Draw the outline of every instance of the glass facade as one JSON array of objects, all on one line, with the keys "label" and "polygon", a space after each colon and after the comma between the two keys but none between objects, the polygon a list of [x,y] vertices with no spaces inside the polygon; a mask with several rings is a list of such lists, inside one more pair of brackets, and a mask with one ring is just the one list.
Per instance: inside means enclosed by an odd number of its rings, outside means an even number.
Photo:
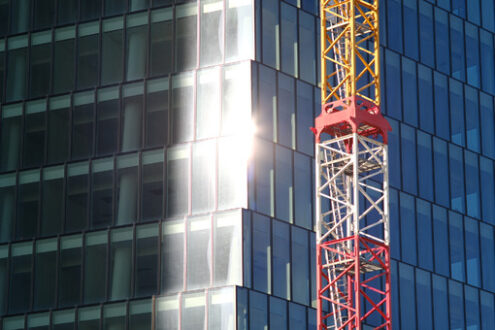
[{"label": "glass facade", "polygon": [[[319,5],[317,0],[0,0],[0,316],[2,329],[220,329],[316,329],[315,311],[314,156],[313,121],[320,108],[319,80]],[[389,135],[393,317],[394,329],[495,329],[495,183],[494,62],[495,8],[492,0],[384,0],[380,1],[383,111],[394,130]]]}]

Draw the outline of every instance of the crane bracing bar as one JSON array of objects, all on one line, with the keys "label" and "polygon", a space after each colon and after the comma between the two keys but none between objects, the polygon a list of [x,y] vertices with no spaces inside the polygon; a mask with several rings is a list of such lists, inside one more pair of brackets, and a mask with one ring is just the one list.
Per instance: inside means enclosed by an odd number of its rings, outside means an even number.
[{"label": "crane bracing bar", "polygon": [[391,329],[391,301],[389,235],[389,215],[387,135],[391,127],[380,111],[380,84],[378,0],[321,0],[320,16],[321,20],[321,86],[322,106],[321,113],[315,120],[315,127],[311,128],[315,135],[316,192],[317,290],[317,320],[318,330],[337,329],[362,329],[365,323],[377,329]]}]

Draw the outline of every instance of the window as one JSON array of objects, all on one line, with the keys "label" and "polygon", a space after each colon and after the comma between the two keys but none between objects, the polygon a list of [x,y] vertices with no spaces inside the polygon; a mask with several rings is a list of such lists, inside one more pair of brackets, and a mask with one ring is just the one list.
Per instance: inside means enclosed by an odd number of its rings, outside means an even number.
[{"label": "window", "polygon": [[231,211],[223,213],[218,213],[214,216],[213,229],[213,251],[214,255],[213,276],[213,281],[214,285],[238,284],[242,283],[242,277],[241,234],[241,220],[242,214],[238,211]]},{"label": "window", "polygon": [[435,63],[435,55],[434,34],[433,13],[432,6],[426,2],[420,0],[419,5],[419,21],[421,54],[420,53],[421,62],[433,68]]},{"label": "window", "polygon": [[127,3],[126,1],[114,0],[105,0],[104,3],[104,12],[105,16],[109,16],[121,14],[127,9]]},{"label": "window", "polygon": [[[15,215],[15,197],[16,175],[17,174],[13,173],[0,176],[0,205],[2,205],[2,212],[0,212],[0,242],[8,242],[13,237],[12,232],[13,234]],[[0,305],[0,312],[2,311],[1,304]],[[1,288],[1,282],[0,284],[0,290]]]},{"label": "window", "polygon": [[71,28],[57,29],[55,33],[54,60],[54,76],[53,89],[54,93],[58,93],[67,92],[74,89],[74,85],[75,71],[74,67],[75,49],[75,30],[72,26]]},{"label": "window", "polygon": [[181,324],[184,329],[200,329],[204,326],[205,322],[205,309],[206,301],[204,291],[199,293],[187,293],[182,296],[182,307],[183,305],[181,320]]},{"label": "window", "polygon": [[295,213],[294,220],[296,224],[308,229],[312,229],[312,186],[311,181],[312,183],[311,159],[295,151],[294,156],[294,211]]},{"label": "window", "polygon": [[218,209],[229,209],[236,207],[247,205],[247,164],[246,160],[247,156],[245,153],[249,153],[249,150],[240,150],[240,145],[249,145],[246,147],[251,149],[252,137],[248,136],[242,136],[238,137],[227,137],[219,140],[218,149],[218,182],[217,203]]},{"label": "window", "polygon": [[141,139],[142,134],[143,110],[143,105],[144,83],[135,83],[126,85],[122,88],[123,98],[123,107],[120,131],[120,150],[125,151],[136,150],[142,146]]},{"label": "window", "polygon": [[466,202],[467,215],[474,217],[479,218],[481,217],[480,206],[480,192],[479,173],[478,158],[476,154],[464,150],[465,164],[466,168],[465,175]]},{"label": "window", "polygon": [[[486,91],[492,94],[495,93],[495,73],[494,56],[493,35],[482,29],[480,30],[481,52],[481,58],[482,76],[481,78],[482,88]],[[493,8],[493,2],[492,5]]]},{"label": "window", "polygon": [[440,74],[435,71],[434,74],[434,84],[435,106],[435,111],[434,109],[435,116],[436,130],[436,134],[443,139],[450,140],[450,131],[449,118],[449,97],[448,92],[447,79],[444,75]]},{"label": "window", "polygon": [[164,155],[163,150],[158,150],[156,151],[151,151],[143,153],[142,158],[142,177],[141,182],[142,186],[141,191],[141,218],[143,221],[150,220],[154,220],[162,218],[162,214],[164,194],[163,183],[164,163]]},{"label": "window", "polygon": [[449,228],[450,248],[451,266],[452,278],[453,278],[459,281],[465,281],[465,265],[464,246],[464,242],[463,219],[461,215],[455,212],[449,211]]},{"label": "window", "polygon": [[171,121],[172,137],[172,142],[177,143],[191,141],[194,135],[194,120],[193,85],[194,83],[192,74],[187,73],[173,76],[172,80],[172,106],[171,113],[172,117]]},{"label": "window", "polygon": [[415,129],[407,125],[401,124],[401,135],[402,167],[403,189],[408,192],[412,194],[417,194],[417,170],[416,163],[417,165],[416,148],[416,142]]},{"label": "window", "polygon": [[388,46],[392,49],[398,52],[403,52],[402,39],[402,14],[401,1],[397,0],[390,0],[387,7],[388,23]]},{"label": "window", "polygon": [[262,37],[263,63],[279,70],[279,54],[280,50],[279,29],[279,6],[277,1],[263,1],[262,4]]},{"label": "window", "polygon": [[447,295],[447,285],[446,280],[442,277],[432,274],[433,299],[433,314],[435,315],[434,320],[434,324],[433,329],[439,329],[449,324],[448,296]]},{"label": "window", "polygon": [[39,313],[28,315],[27,320],[27,329],[32,330],[49,330],[50,328],[50,313],[46,312],[47,313]]},{"label": "window", "polygon": [[75,311],[73,310],[63,310],[59,311],[56,311],[52,313],[52,329],[55,330],[70,330],[74,328],[75,316]]},{"label": "window", "polygon": [[192,157],[192,185],[191,189],[192,195],[192,214],[204,213],[213,210],[214,208],[216,188],[215,180],[216,164],[216,144],[214,140],[209,140],[202,142],[197,142],[193,144]]},{"label": "window", "polygon": [[478,228],[478,221],[470,218],[464,217],[465,222],[466,258],[467,282],[474,286],[481,286],[480,267],[480,260],[479,241],[480,243]]},{"label": "window", "polygon": [[400,294],[400,316],[401,324],[402,328],[406,329],[410,327],[412,328],[416,328],[416,313],[415,304],[410,303],[416,301],[414,286],[414,268],[408,265],[399,262],[399,272]]},{"label": "window", "polygon": [[[405,55],[416,60],[420,59],[419,58],[418,49],[419,49],[418,32],[418,11],[417,7],[418,1],[412,0],[406,0],[403,7],[404,17],[403,16],[404,24],[404,47]],[[395,28],[392,24],[391,29]],[[432,36],[430,34],[430,39]]]},{"label": "window", "polygon": [[16,238],[19,239],[24,239],[33,238],[36,234],[37,230],[38,216],[40,204],[39,190],[40,172],[39,170],[34,170],[30,171],[26,171],[19,174],[18,199],[17,205]]},{"label": "window", "polygon": [[146,110],[145,119],[145,146],[148,147],[166,145],[168,141],[169,127],[168,129],[169,119],[169,78],[162,78],[164,79],[151,80],[147,82]]},{"label": "window", "polygon": [[[147,39],[148,29],[148,17],[147,13],[141,13],[128,16],[126,23],[127,38],[126,41],[126,80],[134,80],[143,78],[146,72],[148,37]],[[118,0],[116,1],[120,2],[122,1]]]},{"label": "window", "polygon": [[451,208],[464,214],[465,206],[465,192],[463,176],[464,170],[464,164],[463,160],[462,149],[453,145],[449,144],[449,150],[450,186]]},{"label": "window", "polygon": [[167,217],[171,217],[183,215],[188,212],[189,186],[189,165],[190,151],[187,146],[176,146],[167,150],[167,183],[166,194],[167,198],[166,213]]},{"label": "window", "polygon": [[210,69],[202,70],[198,71],[197,82],[197,99],[196,122],[196,135],[197,139],[209,138],[218,136],[220,128],[221,98],[220,89],[220,78],[221,76],[218,67]]},{"label": "window", "polygon": [[249,305],[250,330],[264,329],[268,329],[268,309],[267,298],[264,294],[253,291],[249,291],[249,301],[250,307]]},{"label": "window", "polygon": [[67,170],[66,197],[66,217],[65,232],[80,231],[87,228],[87,221],[89,205],[89,167],[88,163],[76,163],[74,164],[69,164]]},{"label": "window", "polygon": [[175,38],[175,67],[177,72],[184,71],[196,67],[197,39],[197,4],[192,4],[176,5]]},{"label": "window", "polygon": [[[400,135],[399,128],[400,127],[397,121],[393,120],[388,120],[393,130],[388,134],[389,146],[389,151],[390,163],[396,164],[400,164],[401,160],[401,142],[399,139]],[[389,171],[390,185],[397,188],[401,188],[401,172],[399,166],[390,166]]]},{"label": "window", "polygon": [[14,313],[25,312],[29,309],[31,296],[32,267],[33,243],[31,242],[24,243],[20,243],[12,245],[11,250],[10,273],[10,281],[9,288],[10,286],[9,313]]},{"label": "window", "polygon": [[464,329],[464,310],[463,291],[463,287],[460,283],[450,280],[448,281],[449,293],[449,298],[450,320],[450,329],[457,330]]},{"label": "window", "polygon": [[41,235],[46,236],[56,235],[62,232],[62,228],[64,216],[63,208],[64,190],[64,166],[58,166],[56,167],[43,168],[42,200],[41,231]]},{"label": "window", "polygon": [[30,15],[31,9],[30,7],[31,1],[27,0],[19,0],[11,3],[11,21],[10,19],[11,26],[10,33],[20,33],[25,32],[29,29],[30,23]]},{"label": "window", "polygon": [[92,161],[92,204],[91,209],[92,213],[90,218],[92,228],[100,228],[108,226],[112,224],[113,216],[113,202],[114,164],[113,159],[109,158]]},{"label": "window", "polygon": [[[454,16],[450,15],[450,23],[451,47],[452,57],[451,55],[452,75],[453,77],[458,79],[464,81],[466,80],[465,65],[464,42],[464,31],[463,24],[462,20]],[[453,1],[461,2],[457,0]]]},{"label": "window", "polygon": [[[465,140],[464,107],[463,108],[464,102],[462,84],[455,80],[451,79],[449,80],[450,90],[450,106],[451,140],[452,142],[465,147]],[[446,123],[441,123],[444,125]]]},{"label": "window", "polygon": [[433,174],[433,166],[432,147],[431,136],[418,130],[417,133],[418,172],[417,171],[418,178],[419,194],[421,197],[431,201],[434,199]]},{"label": "window", "polygon": [[22,129],[22,118],[23,108],[22,104],[14,104],[16,105],[2,106],[2,115],[0,124],[1,130],[0,141],[0,145],[2,152],[0,152],[0,171],[6,171],[13,170],[18,167],[19,159]]},{"label": "window", "polygon": [[417,264],[416,247],[417,242],[416,237],[415,214],[414,198],[411,196],[400,192],[400,214],[401,236],[402,250],[401,248],[402,256],[402,260],[410,264],[415,265]]},{"label": "window", "polygon": [[317,44],[316,40],[319,40],[315,31],[315,20],[313,16],[299,10],[299,51],[300,57],[299,61],[300,65],[300,77],[301,79],[310,83],[315,84],[316,76],[316,52],[315,45]]},{"label": "window", "polygon": [[95,114],[94,105],[94,92],[83,92],[74,95],[74,103],[72,123],[72,159],[86,158],[93,154],[94,134],[94,112]]},{"label": "window", "polygon": [[280,74],[278,76],[278,98],[277,129],[278,135],[277,142],[287,147],[295,148],[295,105],[294,107],[295,101],[294,80],[286,75]]},{"label": "window", "polygon": [[309,242],[308,237],[308,233],[304,230],[296,227],[292,227],[291,243],[292,259],[291,275],[292,279],[292,299],[296,302],[306,305],[309,305],[309,284],[310,284],[308,255],[309,251],[308,244]]},{"label": "window", "polygon": [[[58,282],[58,300],[59,306],[63,307],[77,304],[81,301],[80,293],[81,289],[82,245],[82,235],[74,235],[61,238],[60,245],[59,267]],[[79,322],[84,320],[80,316]]]},{"label": "window", "polygon": [[441,274],[445,276],[449,276],[449,250],[447,215],[446,210],[435,205],[433,207],[433,228],[434,250],[435,272]]},{"label": "window", "polygon": [[134,288],[134,296],[138,297],[143,296],[148,296],[157,293],[158,284],[157,280],[158,268],[158,258],[159,232],[157,224],[151,224],[153,225],[138,226],[136,230],[136,258],[135,275],[134,279],[135,283]]},{"label": "window", "polygon": [[78,325],[77,329],[83,330],[87,330],[100,329],[101,310],[100,306],[89,307],[83,308],[78,309]]},{"label": "window", "polygon": [[[252,123],[252,99],[255,99],[251,94],[257,95],[256,88],[257,79],[255,67],[248,62],[245,62],[240,64],[225,66],[223,70],[222,81],[222,92],[221,135],[236,135],[242,138],[251,138],[253,134],[250,126]],[[275,91],[274,86],[270,86],[269,91]],[[246,128],[240,132],[238,129],[240,126]],[[270,124],[274,121],[269,119]],[[274,79],[272,75],[269,79]],[[258,126],[263,123],[258,122]]]},{"label": "window", "polygon": [[386,99],[386,114],[390,116],[400,120],[402,119],[402,115],[401,111],[402,107],[401,94],[401,83],[400,56],[393,52],[386,49],[385,64],[385,79],[387,88]]},{"label": "window", "polygon": [[483,329],[490,329],[490,328],[495,326],[495,316],[493,312],[491,311],[493,311],[495,307],[493,294],[488,293],[483,291],[480,291],[481,309],[481,314],[482,320],[481,325]]},{"label": "window", "polygon": [[270,239],[271,235],[270,224],[270,219],[266,217],[257,214],[253,214],[253,243],[252,247],[253,251],[253,267],[252,271],[253,275],[253,288],[260,291],[271,293],[271,257],[270,252],[271,248]]},{"label": "window", "polygon": [[119,87],[110,87],[112,88],[100,89],[98,92],[97,114],[96,137],[96,155],[105,155],[115,153],[118,149],[118,148],[120,105],[119,99],[120,95]]},{"label": "window", "polygon": [[[436,65],[436,69],[446,74],[450,74],[450,62],[449,60],[451,57],[449,53],[449,43],[448,16],[446,12],[438,8],[435,8],[435,34],[436,40],[435,44],[436,48],[436,57],[437,61]],[[453,41],[453,46],[457,45]],[[460,70],[458,67],[456,69]],[[463,52],[463,48],[461,51]]]},{"label": "window", "polygon": [[30,69],[30,76],[29,97],[37,97],[46,95],[49,91],[50,86],[51,66],[51,53],[52,43],[51,45],[52,38],[51,31],[42,32],[35,34],[31,37]]},{"label": "window", "polygon": [[185,229],[184,220],[175,220],[163,222],[162,233],[161,253],[162,259],[161,265],[162,267],[161,272],[162,276],[161,281],[161,289],[162,293],[182,291],[184,288],[183,280],[184,276],[184,241]]},{"label": "window", "polygon": [[60,163],[68,160],[69,148],[70,122],[70,109],[70,96],[61,96],[63,97],[51,98],[49,102],[48,121],[47,144],[47,163]]},{"label": "window", "polygon": [[275,181],[276,185],[275,190],[276,199],[275,203],[276,207],[276,218],[287,221],[291,223],[293,222],[293,194],[294,190],[293,179],[293,175],[292,152],[288,149],[281,147],[277,145],[275,149],[275,158],[276,162],[275,175]]},{"label": "window", "polygon": [[223,1],[215,0],[205,0],[201,2],[201,16],[200,20],[201,24],[200,31],[200,62],[202,66],[214,65],[222,62],[224,53],[224,15],[223,10],[224,6]]},{"label": "window", "polygon": [[[435,202],[443,206],[449,207],[450,203],[449,186],[449,177],[448,175],[449,171],[448,162],[447,147],[447,143],[433,136],[434,163],[435,185]],[[456,180],[457,183],[460,179],[453,176],[452,180]]]},{"label": "window", "polygon": [[101,13],[102,4],[102,0],[86,0],[80,2],[80,19],[83,20],[90,20],[95,19],[100,17]]},{"label": "window", "polygon": [[109,300],[120,300],[131,296],[131,286],[133,262],[131,262],[133,254],[133,228],[122,228],[120,229],[113,229],[110,234],[110,257],[109,282],[108,286],[109,290]]},{"label": "window", "polygon": [[298,71],[298,64],[297,51],[298,47],[297,36],[297,9],[282,2],[281,5],[281,70],[286,73],[297,77]]},{"label": "window", "polygon": [[[468,84],[475,86],[479,88],[480,86],[479,47],[478,29],[473,25],[466,22],[465,24],[466,44],[466,49],[470,51],[466,51],[467,79]],[[478,1],[469,1],[469,3],[475,3]]]},{"label": "window", "polygon": [[418,329],[433,329],[433,324],[432,305],[431,290],[430,273],[416,268],[416,308],[418,317],[416,318],[418,323]]},{"label": "window", "polygon": [[480,222],[480,231],[481,263],[482,271],[483,287],[487,290],[494,291],[495,287],[495,263],[494,242],[495,240],[493,227]]},{"label": "window", "polygon": [[270,306],[270,329],[287,329],[287,301],[274,297],[269,296]]},{"label": "window", "polygon": [[495,130],[494,126],[493,99],[492,97],[484,93],[480,93],[480,103],[481,109],[480,113],[481,121],[481,135],[482,153],[492,158],[495,158]]},{"label": "window", "polygon": [[480,171],[481,191],[482,215],[482,219],[486,222],[493,224],[495,224],[495,202],[494,204],[495,189],[493,184],[494,178],[493,161],[483,157],[480,157]]},{"label": "window", "polygon": [[274,124],[277,107],[277,99],[276,80],[275,71],[268,68],[262,65],[259,65],[259,80],[258,91],[259,105],[256,114],[256,123],[258,134],[268,140],[277,140],[275,125]]},{"label": "window", "polygon": [[84,281],[84,303],[95,303],[104,301],[106,297],[106,288],[107,268],[108,258],[107,254],[108,246],[108,235],[107,231],[100,231],[98,232],[88,233],[85,238],[85,243],[84,258],[85,262]]},{"label": "window", "polygon": [[143,300],[133,301],[129,303],[129,329],[148,329],[152,327],[152,303],[148,298]]},{"label": "window", "polygon": [[[28,40],[26,35],[13,38],[9,38],[8,49],[7,81],[6,92],[6,101],[15,101],[20,100],[26,97],[27,77],[27,60],[28,54],[27,50]],[[26,0],[16,1],[16,3],[20,3],[26,1]]]},{"label": "window", "polygon": [[273,145],[270,143],[260,139],[257,139],[255,146],[256,153],[255,164],[256,192],[255,194],[256,198],[256,210],[265,214],[272,216],[274,215],[274,209],[275,205],[274,196],[275,191],[273,155]]},{"label": "window", "polygon": [[293,303],[289,303],[289,330],[307,330],[306,313],[306,308],[303,306]]},{"label": "window", "polygon": [[[451,9],[453,13],[457,15],[463,17],[461,18],[466,18],[466,13],[465,2],[462,0],[452,0],[452,7]],[[472,3],[472,0],[471,1]]]},{"label": "window", "polygon": [[312,126],[314,122],[313,109],[313,101],[311,89],[311,86],[297,79],[296,85],[297,89],[297,98],[296,105],[297,103],[296,122],[296,134],[297,150],[305,153],[312,156],[314,152],[314,134],[307,128]]},{"label": "window", "polygon": [[157,299],[156,308],[156,317],[155,321],[157,330],[179,330],[179,304],[178,295],[174,295],[172,296],[168,296]]},{"label": "window", "polygon": [[103,85],[115,83],[121,81],[123,77],[123,26],[122,17],[106,20],[102,24],[103,35],[102,33],[102,55],[101,78],[101,84]]},{"label": "window", "polygon": [[406,58],[402,58],[402,81],[403,95],[407,95],[407,98],[404,99],[404,121],[409,124],[416,127],[418,126],[418,117],[417,84],[416,65],[414,61],[409,60]]},{"label": "window", "polygon": [[[77,5],[78,1],[76,0],[65,0],[63,1],[57,1],[58,8],[57,9],[57,24],[61,25],[65,24],[72,23],[74,22],[77,16]],[[90,1],[92,0],[88,1],[85,1],[83,5],[82,6],[84,7],[86,3],[92,2]]]},{"label": "window", "polygon": [[290,229],[287,224],[277,221],[273,221],[272,241],[273,243],[273,294],[281,298],[290,299],[291,295],[290,287],[291,285],[291,274],[290,251]]},{"label": "window", "polygon": [[432,224],[431,205],[427,202],[420,199],[416,199],[416,208],[417,210],[416,219],[418,235],[417,234],[419,244],[418,245],[418,263],[420,267],[433,271],[433,255]]},{"label": "window", "polygon": [[165,9],[152,11],[151,16],[151,29],[150,66],[150,74],[153,76],[160,75],[172,72],[172,56],[173,44],[172,46],[173,39],[172,30],[173,26],[172,15],[172,8],[163,8]]},{"label": "window", "polygon": [[432,73],[430,69],[418,63],[418,86],[420,86],[421,90],[419,94],[419,127],[429,133],[434,133],[434,119],[433,96],[433,92]]},{"label": "window", "polygon": [[479,114],[478,93],[475,89],[465,85],[465,95],[466,123],[466,133],[467,147],[474,151],[480,152],[480,131]]},{"label": "window", "polygon": [[27,167],[40,166],[44,159],[45,138],[46,122],[46,100],[40,100],[38,101],[33,101],[28,103],[26,107],[26,114],[24,124],[23,153],[23,168]]},{"label": "window", "polygon": [[226,61],[230,61],[247,58],[251,59],[254,58],[253,49],[253,10],[251,2],[238,2],[234,0],[227,0],[226,11],[225,48],[225,57]]},{"label": "window", "polygon": [[[99,24],[95,23],[88,23],[86,24],[79,25],[78,42],[78,49],[77,64],[78,68],[77,75],[77,84],[78,88],[86,88],[95,86],[98,81],[98,76],[99,68],[98,70],[99,56],[99,45],[98,47],[99,39]],[[94,0],[89,1],[87,0],[82,3],[87,4]]]},{"label": "window", "polygon": [[223,288],[219,289],[208,291],[208,329],[229,330],[235,328],[235,319],[234,312],[236,308],[234,301],[235,296],[232,288]]}]

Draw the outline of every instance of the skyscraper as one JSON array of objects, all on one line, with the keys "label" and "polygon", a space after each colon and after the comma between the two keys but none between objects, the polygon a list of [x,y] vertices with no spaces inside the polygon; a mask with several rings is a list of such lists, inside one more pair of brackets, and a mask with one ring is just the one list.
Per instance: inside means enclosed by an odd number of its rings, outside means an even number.
[{"label": "skyscraper", "polygon": [[[314,140],[309,128],[319,110],[319,8],[316,0],[128,0],[0,0],[0,95],[0,305],[2,330],[27,329],[315,329],[315,245],[313,228]],[[495,83],[494,60],[495,9],[492,0],[445,1],[386,0],[380,3],[383,111],[392,125],[389,142],[394,329],[494,329],[495,280],[494,109]]]}]

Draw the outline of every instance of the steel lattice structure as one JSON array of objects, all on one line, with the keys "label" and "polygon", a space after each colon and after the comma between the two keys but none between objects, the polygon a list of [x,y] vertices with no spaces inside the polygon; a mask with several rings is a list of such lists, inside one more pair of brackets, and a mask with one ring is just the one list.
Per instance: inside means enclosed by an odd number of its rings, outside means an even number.
[{"label": "steel lattice structure", "polygon": [[318,330],[329,329],[361,329],[364,322],[378,329],[391,329],[391,317],[388,186],[387,132],[392,129],[380,112],[380,84],[378,18],[378,0],[321,0],[322,113],[316,118],[313,130],[316,136],[315,161],[317,260],[317,318]]}]

